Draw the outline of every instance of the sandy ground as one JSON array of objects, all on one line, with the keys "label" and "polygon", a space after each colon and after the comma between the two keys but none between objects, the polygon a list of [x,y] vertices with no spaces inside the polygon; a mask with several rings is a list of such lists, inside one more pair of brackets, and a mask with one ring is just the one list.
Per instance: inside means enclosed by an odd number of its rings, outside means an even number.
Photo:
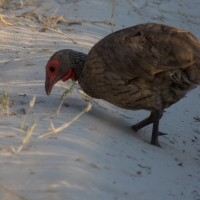
[{"label": "sandy ground", "polygon": [[[176,199],[187,200],[200,200],[200,122],[198,118],[200,111],[199,103],[200,95],[200,88],[195,89],[179,102],[166,110],[160,124],[160,130],[169,134],[160,138],[162,149],[153,146],[149,144],[151,136],[151,125],[136,133],[129,127],[149,115],[147,111],[130,111],[120,109],[101,100],[97,100],[93,103],[92,110],[82,116],[66,129],[55,135],[39,139],[40,135],[48,132],[51,119],[56,127],[68,122],[85,108],[89,102],[84,101],[78,85],[65,101],[69,107],[63,105],[59,117],[54,116],[60,103],[60,97],[64,91],[65,83],[58,83],[53,89],[51,95],[47,96],[44,89],[45,71],[46,62],[55,51],[66,48],[70,48],[87,53],[92,46],[103,37],[114,31],[140,23],[153,22],[167,24],[190,31],[200,39],[200,0],[149,1],[143,0],[62,0],[27,1],[0,1],[3,6],[0,10],[4,20],[8,22],[7,27],[0,21],[0,75],[1,79],[0,84],[1,97],[4,91],[9,95],[10,101],[9,105],[11,116],[6,116],[5,109],[1,108],[0,129],[0,200],[17,200],[21,199],[36,200],[57,199],[82,200],[134,200]],[[37,124],[27,146],[22,149],[20,153],[13,153],[11,146],[16,149],[21,145],[26,133],[19,128],[29,107],[29,102],[36,94],[36,102],[25,123],[25,128],[30,128],[33,121]],[[46,21],[48,28],[45,32],[41,32]]]}]

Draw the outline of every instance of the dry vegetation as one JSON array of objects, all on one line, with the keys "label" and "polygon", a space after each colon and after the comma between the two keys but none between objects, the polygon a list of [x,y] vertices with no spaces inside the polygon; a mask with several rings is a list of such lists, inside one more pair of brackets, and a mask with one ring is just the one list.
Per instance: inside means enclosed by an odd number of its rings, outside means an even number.
[{"label": "dry vegetation", "polygon": [[9,188],[4,186],[5,185],[0,184],[0,189],[2,189],[11,194],[19,199],[23,200],[27,200],[27,198],[26,198],[14,191]]},{"label": "dry vegetation", "polygon": [[[28,116],[30,112],[33,108],[35,104],[36,96],[34,96],[32,100],[31,100],[29,104],[29,108],[21,124],[20,129],[22,131],[25,133],[25,136],[23,140],[21,145],[16,149],[13,145],[9,145],[7,146],[1,147],[1,151],[3,149],[4,151],[9,149],[14,153],[18,153],[28,144],[35,127],[36,127],[34,120],[32,122],[28,128],[24,128],[24,125]],[[48,136],[51,134],[55,134],[65,129],[66,128],[75,121],[82,115],[90,110],[91,110],[92,105],[91,102],[89,102],[87,107],[80,113],[73,118],[72,119],[70,122],[68,122],[57,128],[56,129],[51,121],[50,124],[50,130],[49,132],[38,137],[38,138],[42,138],[43,137]],[[8,117],[10,112],[8,107],[9,105],[9,98],[7,94],[5,92],[0,100],[0,106],[4,109],[6,110]],[[69,87],[63,94],[61,98],[61,103],[59,107],[55,116],[57,116],[59,115],[59,111],[61,107],[63,104],[64,100],[69,92],[72,92],[75,82],[73,82]]]},{"label": "dry vegetation", "polygon": [[[111,20],[96,21],[86,20],[85,19],[81,20],[66,20],[64,15],[57,15],[58,7],[49,17],[45,13],[47,10],[49,13],[52,8],[46,8],[41,4],[37,4],[36,0],[23,0],[19,1],[9,0],[0,0],[0,26],[24,26],[36,29],[39,32],[53,31],[64,36],[69,39],[72,43],[89,48],[91,48],[77,41],[72,37],[63,32],[58,28],[60,23],[64,23],[68,25],[72,25],[74,24],[78,25],[82,25],[87,22],[92,23],[100,23],[107,24],[111,26],[111,30],[113,33],[115,25],[114,22],[115,3],[113,3],[111,14]],[[23,140],[21,145],[17,149],[11,145],[3,148],[5,149],[10,149],[14,153],[19,153],[23,147],[27,145],[30,139],[36,125],[33,121],[26,130],[24,127],[27,117],[34,106],[36,97],[34,96],[32,100],[30,101],[29,108],[24,119],[23,119],[19,130],[25,132],[25,136]],[[57,133],[67,127],[76,120],[83,114],[91,109],[92,105],[91,103],[92,99],[88,99],[89,102],[87,108],[85,109],[71,120],[71,121],[67,123],[62,125],[61,127],[55,128],[52,122],[50,122],[51,127],[49,132],[40,136],[40,138],[48,135],[53,133]],[[0,105],[6,112],[8,116],[10,114],[9,107],[9,96],[5,92],[0,100]],[[61,98],[61,102],[56,114],[58,117],[60,109],[63,104],[64,100],[69,92],[73,92],[74,82],[63,94]],[[19,15],[15,15],[15,11],[22,9],[25,7],[30,7],[30,11],[22,13]],[[28,52],[34,54],[39,52]],[[9,13],[13,15],[5,15]],[[41,9],[43,14],[40,14]],[[51,49],[46,51],[51,52]]]},{"label": "dry vegetation", "polygon": [[22,6],[33,6],[37,3],[36,2],[35,0],[20,0],[16,2],[16,0],[0,0],[0,7],[4,9],[19,9],[24,7]]},{"label": "dry vegetation", "polygon": [[9,108],[9,98],[7,93],[5,92],[4,92],[2,97],[0,99],[0,107],[6,110],[7,115],[9,116],[10,113]]},{"label": "dry vegetation", "polygon": [[[15,1],[9,0],[4,0],[0,1],[0,7],[1,7],[8,11],[12,12],[12,19],[5,16],[0,13],[0,22],[5,26],[19,25],[34,28],[41,32],[45,32],[48,30],[50,30],[62,35],[69,39],[74,44],[76,44],[90,49],[90,47],[81,43],[77,41],[72,37],[66,34],[57,27],[61,23],[66,23],[67,25],[71,25],[75,24],[78,25],[82,25],[87,22],[94,23],[100,23],[107,24],[111,26],[111,30],[113,33],[114,29],[114,25],[115,27],[114,21],[115,3],[113,3],[111,14],[111,18],[112,19],[108,20],[99,21],[85,20],[86,19],[74,21],[76,20],[66,20],[64,16],[64,15],[57,16],[56,14],[58,10],[58,7],[49,17],[45,14],[39,14],[38,10],[48,11],[52,9],[50,8],[44,8],[41,4],[37,4],[35,0],[18,1],[20,2],[16,3]],[[20,15],[15,15],[14,11],[18,9],[21,9],[26,6],[34,6],[35,8],[27,12],[25,12]]]},{"label": "dry vegetation", "polygon": [[[24,26],[36,29],[39,32],[53,31],[64,36],[70,40],[75,44],[90,48],[90,47],[84,45],[77,41],[73,38],[62,32],[58,27],[60,23],[64,23],[68,25],[74,25],[72,24],[81,25],[86,22],[97,23],[102,23],[111,25],[113,31],[114,22],[113,24],[114,12],[114,3],[113,6],[111,20],[97,21],[81,20],[73,21],[75,20],[70,21],[65,19],[64,15],[57,15],[58,8],[49,16],[45,15],[45,11],[49,11],[53,8],[46,8],[41,4],[37,4],[36,0],[25,0],[21,1],[7,0],[0,0],[0,26]],[[21,145],[17,148],[10,145],[2,148],[6,149],[10,149],[14,153],[19,153],[28,143],[30,139],[36,125],[34,121],[30,124],[28,128],[24,128],[24,125],[28,116],[30,112],[34,106],[36,97],[34,96],[32,100],[30,101],[29,108],[22,122],[19,130],[24,132],[25,134],[24,138]],[[67,123],[62,126],[55,129],[53,123],[51,122],[50,132],[42,135],[39,137],[43,137],[52,133],[56,133],[62,130],[67,127],[76,120],[83,114],[91,109],[92,103],[91,105],[90,101],[86,109],[85,109],[71,120],[71,121]],[[10,105],[8,94],[5,92],[0,100],[0,106],[6,111],[7,115],[11,114],[9,110],[9,103]],[[56,116],[58,116],[61,107],[68,93],[73,91],[74,82],[63,94],[61,99],[61,103],[57,111]],[[21,13],[20,15],[16,15],[15,11],[25,7],[30,8],[30,11]],[[28,52],[34,54],[39,52]],[[40,14],[39,10],[44,11]],[[52,54],[51,50],[46,50],[49,52],[50,51]],[[10,13],[13,15],[8,15]]]},{"label": "dry vegetation", "polygon": [[48,136],[52,134],[55,134],[65,129],[66,128],[75,121],[82,115],[90,110],[91,110],[92,104],[90,103],[88,103],[88,105],[83,111],[73,118],[70,122],[66,123],[61,126],[57,128],[56,129],[51,121],[50,123],[51,127],[49,132],[38,137],[38,138],[42,138]]}]

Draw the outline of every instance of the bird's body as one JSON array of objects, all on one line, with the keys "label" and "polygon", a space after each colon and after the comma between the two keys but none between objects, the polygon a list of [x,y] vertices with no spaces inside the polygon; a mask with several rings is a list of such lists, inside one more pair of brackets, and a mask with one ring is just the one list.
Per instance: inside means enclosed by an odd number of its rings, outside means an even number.
[{"label": "bird's body", "polygon": [[[77,79],[81,87],[89,96],[105,100],[119,107],[132,110],[136,110],[143,109],[151,111],[150,117],[140,123],[136,124],[132,129],[137,130],[151,123],[155,125],[155,121],[160,119],[165,108],[175,103],[185,96],[190,91],[200,84],[200,43],[190,32],[178,29],[165,25],[149,23],[150,24],[142,24],[118,31],[109,35],[98,42],[90,51],[88,55],[70,50],[62,50],[54,54],[50,59],[47,65],[47,77],[52,77],[48,73],[48,68],[54,65],[55,60],[59,62],[59,68],[57,74],[58,79],[67,80],[68,78]],[[152,133],[156,139],[159,134],[157,123],[157,133]],[[151,143],[159,146],[158,140]],[[48,93],[48,88],[51,92],[51,87],[46,88]],[[73,56],[75,59],[70,62]]]}]

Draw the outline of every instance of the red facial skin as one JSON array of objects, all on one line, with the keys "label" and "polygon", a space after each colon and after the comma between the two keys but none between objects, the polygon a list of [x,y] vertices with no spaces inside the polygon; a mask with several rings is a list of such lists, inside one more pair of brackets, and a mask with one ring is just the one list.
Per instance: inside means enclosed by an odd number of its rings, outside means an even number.
[{"label": "red facial skin", "polygon": [[59,58],[55,58],[57,59],[52,60],[47,64],[46,69],[46,76],[45,89],[48,96],[50,94],[53,87],[58,81],[62,79],[63,83],[64,82],[71,78],[74,82],[76,80],[74,71],[70,68],[64,75],[59,75],[60,62]]}]

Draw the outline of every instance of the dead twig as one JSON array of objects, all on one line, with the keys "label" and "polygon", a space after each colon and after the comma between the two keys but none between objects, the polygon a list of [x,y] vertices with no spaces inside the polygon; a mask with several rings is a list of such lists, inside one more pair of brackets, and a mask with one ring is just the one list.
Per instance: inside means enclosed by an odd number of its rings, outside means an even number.
[{"label": "dead twig", "polygon": [[21,150],[21,149],[25,147],[28,143],[32,134],[34,129],[36,126],[37,125],[33,122],[35,121],[33,121],[30,127],[30,128],[27,129],[25,138],[24,139],[22,143],[18,149],[17,152],[18,154]]},{"label": "dead twig", "polygon": [[45,32],[49,26],[52,26],[60,20],[58,19],[62,16],[56,17],[55,16],[56,12],[57,14],[58,9],[58,7],[51,16],[46,18],[46,21],[44,23],[43,28],[39,31],[44,32]]},{"label": "dead twig", "polygon": [[[103,20],[101,21],[89,21],[92,23],[102,23],[112,25],[112,22],[109,20]],[[113,25],[115,25],[114,23]]]},{"label": "dead twig", "polygon": [[12,26],[12,24],[3,19],[3,16],[0,12],[0,22],[5,26]]},{"label": "dead twig", "polygon": [[4,91],[2,98],[0,98],[0,105],[7,110],[6,111],[6,112],[9,117],[10,112],[9,107],[9,97],[7,93],[5,92]]},{"label": "dead twig", "polygon": [[76,21],[72,20],[74,21],[69,21],[63,18],[65,17],[62,15],[61,16],[55,16],[55,19],[57,17],[57,22],[64,22],[68,24],[68,25],[72,25],[76,24],[77,25],[81,25],[85,22],[87,22],[87,20],[82,20]]},{"label": "dead twig", "polygon": [[70,85],[69,89],[66,90],[63,94],[61,98],[61,100],[62,100],[56,113],[57,117],[59,115],[60,109],[68,93],[71,92],[75,83],[74,81],[71,86]]},{"label": "dead twig", "polygon": [[0,188],[13,195],[21,199],[22,200],[27,200],[27,198],[26,198],[14,191],[9,188],[6,187],[0,184]]},{"label": "dead twig", "polygon": [[36,96],[34,95],[33,99],[30,101],[29,105],[29,109],[24,119],[21,124],[20,129],[23,129],[24,127],[25,122],[28,116],[28,115],[32,109],[35,103]]},{"label": "dead twig", "polygon": [[55,128],[52,122],[50,122],[51,128],[49,132],[38,137],[38,138],[42,138],[48,136],[52,134],[55,134],[61,131],[66,128],[79,118],[80,116],[87,112],[91,109],[92,105],[91,103],[88,103],[88,106],[80,113],[76,116],[69,122],[64,124],[58,128],[55,129]]},{"label": "dead twig", "polygon": [[[71,37],[64,33],[60,30],[58,28],[57,30],[53,28],[47,27],[44,28],[51,30],[60,34],[71,40],[73,43],[74,44],[76,44],[87,48],[89,49],[92,47],[90,47],[79,42],[78,42]],[[45,27],[36,26],[38,25],[33,25],[25,24],[18,22],[18,24],[27,26],[35,28],[43,28]]]},{"label": "dead twig", "polygon": [[48,28],[48,29],[58,33],[64,36],[69,39],[74,43],[72,44],[76,44],[90,49],[90,47],[81,43],[78,42],[71,37],[70,37],[66,34],[62,32],[62,31],[58,29],[58,30],[50,28]]},{"label": "dead twig", "polygon": [[78,25],[82,25],[84,23],[82,22],[87,22],[87,20],[75,21],[69,21],[65,20],[64,22],[65,22],[69,25],[75,25],[73,24]]},{"label": "dead twig", "polygon": [[21,13],[21,16],[15,16],[18,17],[29,15],[35,14],[35,12],[40,6],[41,8],[41,4],[39,5],[34,9],[30,11],[26,12],[25,11],[22,15]]}]

